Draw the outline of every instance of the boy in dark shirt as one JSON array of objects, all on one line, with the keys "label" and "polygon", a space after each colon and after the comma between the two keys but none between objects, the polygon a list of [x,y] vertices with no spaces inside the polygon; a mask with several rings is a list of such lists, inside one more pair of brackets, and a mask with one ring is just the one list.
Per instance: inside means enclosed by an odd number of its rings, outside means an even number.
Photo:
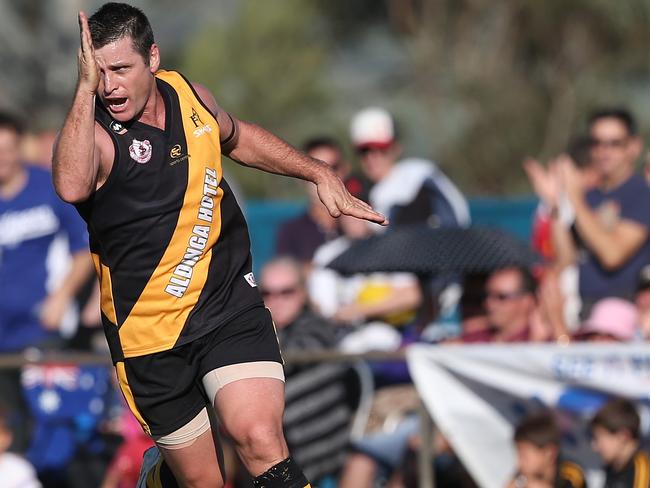
[{"label": "boy in dark shirt", "polygon": [[640,418],[633,403],[625,399],[620,398],[608,401],[596,414],[590,423],[593,439],[592,444],[593,448],[600,456],[604,462],[606,474],[605,488],[650,488],[650,456],[640,449]]},{"label": "boy in dark shirt", "polygon": [[517,472],[508,485],[508,488],[538,487],[543,488],[586,488],[587,484],[582,469],[576,463],[564,460],[560,456],[561,433],[556,423],[552,412],[540,412],[527,417],[516,427],[514,437],[517,454]]}]

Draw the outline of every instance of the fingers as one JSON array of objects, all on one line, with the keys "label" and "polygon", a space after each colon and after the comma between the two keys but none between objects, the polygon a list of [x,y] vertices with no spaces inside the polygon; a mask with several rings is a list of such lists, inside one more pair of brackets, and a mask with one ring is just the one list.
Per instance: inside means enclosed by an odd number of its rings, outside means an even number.
[{"label": "fingers", "polygon": [[345,204],[340,204],[333,199],[323,202],[331,216],[336,218],[342,215],[346,215],[376,223],[386,226],[389,223],[385,216],[373,210],[369,204],[353,197],[351,197]]},{"label": "fingers", "polygon": [[80,29],[80,43],[83,54],[87,57],[93,54],[93,49],[92,40],[88,24],[88,20],[86,14],[81,10],[78,17]]},{"label": "fingers", "polygon": [[377,223],[384,226],[388,225],[388,221],[384,215],[374,210],[366,203],[355,199],[351,204],[340,210],[343,214]]}]

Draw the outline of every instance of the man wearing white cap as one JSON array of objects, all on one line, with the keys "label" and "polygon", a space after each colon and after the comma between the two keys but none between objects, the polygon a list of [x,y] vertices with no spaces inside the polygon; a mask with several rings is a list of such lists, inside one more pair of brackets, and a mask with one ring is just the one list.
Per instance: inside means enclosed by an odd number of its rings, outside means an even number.
[{"label": "man wearing white cap", "polygon": [[432,227],[449,226],[468,226],[470,222],[469,208],[464,197],[456,187],[440,170],[433,162],[424,159],[410,158],[398,161],[403,149],[398,141],[394,119],[384,108],[372,107],[360,111],[353,117],[350,128],[351,140],[360,158],[362,170],[373,184],[369,197],[371,204],[390,218],[394,226],[413,223],[426,223]]}]

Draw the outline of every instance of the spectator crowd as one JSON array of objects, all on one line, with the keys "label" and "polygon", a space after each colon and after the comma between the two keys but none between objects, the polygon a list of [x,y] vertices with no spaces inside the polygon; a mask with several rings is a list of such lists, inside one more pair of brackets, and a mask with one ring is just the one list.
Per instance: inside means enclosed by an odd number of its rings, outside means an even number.
[{"label": "spectator crowd", "polygon": [[[305,184],[307,203],[304,212],[278,228],[274,258],[263,265],[258,284],[276,325],[279,342],[284,353],[397,351],[415,342],[446,344],[508,343],[637,342],[650,338],[650,172],[636,169],[644,149],[634,115],[623,108],[604,108],[591,114],[583,132],[573,137],[566,151],[546,163],[530,158],[522,165],[540,202],[532,219],[532,246],[541,258],[533,263],[514,262],[482,273],[424,276],[405,269],[344,275],[327,266],[361,240],[407,226],[467,229],[471,224],[468,200],[433,161],[407,156],[395,118],[383,108],[371,107],[355,113],[350,124],[350,140],[359,168],[346,159],[345,145],[327,134],[318,134],[303,145],[304,152],[326,163],[339,175],[350,192],[390,218],[388,229],[349,217],[332,218],[320,202],[314,185]],[[52,134],[27,135],[18,119],[3,112],[0,116],[0,353],[31,353],[41,351],[82,350],[107,355],[100,319],[99,295],[84,227],[74,208],[57,199],[48,170]],[[54,364],[0,370],[0,479],[11,487],[134,487],[143,451],[152,444],[116,393],[112,373],[102,366]],[[418,486],[414,459],[420,439],[416,411],[420,402],[403,361],[386,360],[356,363],[322,362],[286,365],[285,433],[288,445],[313,486],[352,488],[387,486],[394,488]],[[594,452],[602,458],[607,487],[650,486],[650,458],[642,451],[643,431],[635,405],[624,399],[611,399],[600,408],[590,423]],[[584,487],[587,483],[582,467],[562,455],[562,431],[553,412],[541,411],[522,419],[514,434],[518,465],[508,487]],[[434,451],[437,487],[476,486],[442,433],[436,431]],[[226,467],[231,488],[251,482],[226,452]]]}]

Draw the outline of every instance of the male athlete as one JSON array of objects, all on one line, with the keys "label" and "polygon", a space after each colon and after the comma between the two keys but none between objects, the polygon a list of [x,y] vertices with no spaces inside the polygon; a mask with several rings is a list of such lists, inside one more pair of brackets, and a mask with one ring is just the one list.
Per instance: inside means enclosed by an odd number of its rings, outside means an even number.
[{"label": "male athlete", "polygon": [[[314,182],[323,203],[334,217],[344,214],[385,224],[385,218],[350,195],[329,166],[305,155],[258,126],[238,120],[220,108],[206,88],[189,82],[177,72],[159,70],[160,54],[147,18],[140,10],[125,4],[106,3],[89,19],[79,12],[81,43],[78,57],[79,75],[74,99],[55,146],[52,178],[62,200],[74,203],[88,224],[91,250],[100,281],[102,320],[122,391],[133,413],[156,442],[166,463],[152,471],[157,479],[169,469],[183,487],[215,487],[224,485],[205,405],[213,405],[227,433],[234,439],[239,456],[254,478],[254,486],[270,488],[310,486],[288,453],[281,429],[284,400],[282,362],[269,312],[264,307],[251,272],[250,244],[245,220],[226,182],[222,179],[221,154],[249,166]],[[146,486],[160,486],[160,481],[149,479]]]}]

